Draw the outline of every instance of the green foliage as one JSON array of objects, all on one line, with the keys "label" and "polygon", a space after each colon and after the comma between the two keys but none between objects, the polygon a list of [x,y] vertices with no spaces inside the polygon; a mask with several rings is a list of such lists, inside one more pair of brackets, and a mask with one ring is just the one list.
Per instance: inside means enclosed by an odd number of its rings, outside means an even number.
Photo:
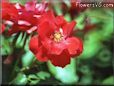
[{"label": "green foliage", "polygon": [[27,84],[27,76],[26,75],[22,73],[18,73],[16,77],[11,83],[12,84],[19,85],[23,85]]},{"label": "green foliage", "polygon": [[77,24],[76,25],[76,29],[78,29],[83,30],[85,25],[84,21],[85,15],[83,12],[82,14],[80,14],[77,18],[76,16],[75,20]]},{"label": "green foliage", "polygon": [[40,71],[42,72],[38,72],[36,75],[42,80],[46,80],[45,79],[50,77],[50,74],[46,72]]},{"label": "green foliage", "polygon": [[40,80],[35,74],[31,74],[28,76],[28,80],[30,85],[34,85],[38,83]]},{"label": "green foliage", "polygon": [[34,85],[38,84],[41,80],[45,80],[49,78],[50,78],[50,74],[46,72],[42,71],[39,72],[34,74],[25,75],[23,72],[18,73],[16,77],[17,78],[13,78],[15,79],[9,84],[22,85],[30,84],[28,85]]},{"label": "green foliage", "polygon": [[1,38],[1,47],[2,47],[1,51],[2,55],[8,55],[12,53],[12,50],[10,42],[11,42],[9,38],[5,38],[4,36],[0,36]]},{"label": "green foliage", "polygon": [[68,14],[67,14],[63,17],[65,17],[65,20],[70,22],[71,20],[71,16]]},{"label": "green foliage", "polygon": [[27,53],[23,55],[22,62],[23,67],[28,67],[32,64],[34,60],[34,56],[31,51],[28,51]]},{"label": "green foliage", "polygon": [[[92,23],[96,23],[100,25],[100,27],[98,27],[94,30],[92,30],[86,34],[85,33],[84,40],[84,50],[81,56],[81,59],[86,59],[94,57],[103,47],[104,45],[103,46],[102,42],[107,40],[111,38],[113,33],[113,26],[112,22],[113,24],[113,19],[112,12],[110,11],[100,10],[102,9],[95,10],[97,9],[90,9],[92,10],[88,10],[86,13],[86,14],[90,19]],[[110,12],[110,16],[109,13]]]},{"label": "green foliage", "polygon": [[54,3],[54,9],[57,15],[62,15],[63,14],[61,9],[61,5],[58,3]]},{"label": "green foliage", "polygon": [[13,3],[17,3],[17,2],[24,5],[27,0],[8,0]]},{"label": "green foliage", "polygon": [[111,61],[112,54],[108,49],[104,48],[102,50],[98,55],[99,60],[104,63],[106,63]]},{"label": "green foliage", "polygon": [[57,67],[53,66],[50,62],[48,62],[48,66],[50,71],[55,77],[57,79],[66,84],[70,84],[75,83],[78,81],[78,76],[76,74],[76,66],[75,59],[72,59],[70,64],[64,68]]},{"label": "green foliage", "polygon": [[111,76],[109,77],[104,80],[103,79],[103,83],[102,81],[103,85],[114,85],[114,76]]}]

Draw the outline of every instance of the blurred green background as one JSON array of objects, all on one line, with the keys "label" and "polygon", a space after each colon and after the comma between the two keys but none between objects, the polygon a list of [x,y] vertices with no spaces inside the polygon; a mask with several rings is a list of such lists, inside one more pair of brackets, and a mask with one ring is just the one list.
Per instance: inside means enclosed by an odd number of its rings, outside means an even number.
[{"label": "blurred green background", "polygon": [[[58,2],[49,4],[49,8],[55,10],[53,11],[57,14],[55,15],[64,15],[65,19],[68,21],[76,20],[77,24],[75,28],[76,32],[75,35],[80,37],[83,41],[84,47],[83,53],[79,56],[74,59],[72,59],[71,64],[70,64],[64,68],[55,67],[49,62],[42,63],[36,60],[35,57],[29,49],[28,44],[31,37],[32,36],[29,36],[25,33],[19,33],[15,35],[10,36],[10,37],[5,35],[5,31],[1,36],[2,46],[2,51],[1,51],[3,62],[3,74],[2,78],[3,78],[2,83],[5,84],[26,85],[26,84],[35,85],[51,85],[49,84],[56,85],[63,85],[67,84],[78,85],[92,85],[90,84],[99,85],[114,85],[114,81],[113,70],[114,66],[113,51],[113,38],[114,34],[113,29],[113,21],[114,16],[112,8],[87,8],[78,12],[76,9],[70,10],[70,4],[68,0],[66,2],[65,0],[62,2]],[[26,0],[11,0],[9,1],[13,3],[17,2],[23,4],[25,4]],[[15,42],[15,45],[12,44]],[[25,46],[22,45],[25,44]]]}]

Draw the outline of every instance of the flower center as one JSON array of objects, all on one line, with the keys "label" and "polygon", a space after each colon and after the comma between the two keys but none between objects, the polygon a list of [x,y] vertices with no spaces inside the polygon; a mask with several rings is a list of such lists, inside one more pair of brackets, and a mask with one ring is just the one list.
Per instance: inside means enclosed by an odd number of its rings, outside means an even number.
[{"label": "flower center", "polygon": [[60,42],[61,41],[63,37],[61,33],[59,32],[55,32],[54,35],[54,41],[56,42]]}]

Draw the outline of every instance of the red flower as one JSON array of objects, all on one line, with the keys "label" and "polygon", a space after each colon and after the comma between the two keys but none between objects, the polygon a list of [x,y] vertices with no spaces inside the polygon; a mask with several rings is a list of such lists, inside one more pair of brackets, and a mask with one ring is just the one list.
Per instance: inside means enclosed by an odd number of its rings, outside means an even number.
[{"label": "red flower", "polygon": [[80,2],[82,4],[81,0],[70,0],[71,6],[69,10],[69,14],[70,13],[72,17],[74,17],[80,13],[81,12],[85,11],[86,9],[86,7],[80,7]]},{"label": "red flower", "polygon": [[4,32],[5,28],[5,26],[6,25],[2,24],[2,27],[0,31],[0,34]]},{"label": "red flower", "polygon": [[2,2],[2,19],[9,20],[11,18],[13,18],[17,16],[18,14],[18,12],[14,5],[10,3],[6,2]]},{"label": "red flower", "polygon": [[34,1],[28,2],[25,4],[25,10],[31,12],[29,11],[36,13],[36,14],[40,14],[46,11],[47,3],[43,1],[42,3],[37,3],[37,0],[32,0]]},{"label": "red flower", "polygon": [[38,32],[39,35],[34,37],[30,40],[30,49],[36,56],[39,61],[45,61],[49,60],[51,61],[53,65],[57,66],[64,67],[68,64],[70,63],[70,61],[71,57],[79,55],[82,51],[83,48],[82,43],[80,39],[76,37],[74,37],[71,35],[73,31],[73,29],[76,23],[75,22],[75,21],[70,22],[70,23],[64,20],[63,16],[58,16],[56,17],[54,16],[52,11],[49,11],[43,15],[40,20],[40,25],[37,27],[39,27]]},{"label": "red flower", "polygon": [[16,33],[22,31],[27,31],[25,32],[30,33],[36,30],[37,29],[38,21],[42,14],[46,11],[47,3],[43,2],[39,4],[36,3],[36,1],[30,1],[32,2],[27,2],[25,5],[25,6],[20,5],[19,3],[13,4],[7,2],[3,3],[2,11],[3,15],[2,19],[7,21],[4,22],[7,24],[9,24],[9,22],[12,23],[11,26],[10,30],[9,28],[9,33],[10,35],[14,33]]}]

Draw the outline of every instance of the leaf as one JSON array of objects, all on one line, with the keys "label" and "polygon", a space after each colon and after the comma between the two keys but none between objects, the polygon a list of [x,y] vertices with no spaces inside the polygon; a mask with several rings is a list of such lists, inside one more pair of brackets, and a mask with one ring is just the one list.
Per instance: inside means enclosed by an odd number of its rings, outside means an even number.
[{"label": "leaf", "polygon": [[81,30],[85,29],[84,28],[85,23],[83,22],[85,17],[84,13],[82,14],[79,15],[81,16],[78,16],[75,20],[77,23],[75,27]]},{"label": "leaf", "polygon": [[70,22],[71,21],[71,17],[70,14],[67,14],[64,16],[65,20]]},{"label": "leaf", "polygon": [[18,3],[23,4],[27,1],[25,0],[8,0],[13,3]]},{"label": "leaf", "polygon": [[[103,26],[101,27],[103,27],[101,31],[103,41],[104,40],[106,40],[111,38],[113,33],[113,16],[112,19],[109,20],[104,22]],[[103,32],[103,33],[102,34],[102,32]]]},{"label": "leaf", "polygon": [[[93,57],[95,56],[93,55],[95,55],[100,51],[98,50],[102,49],[103,45],[101,44],[102,36],[98,34],[102,34],[98,31],[90,31],[89,33],[85,35],[84,39],[84,43],[82,44],[84,44],[84,48],[82,54],[80,56],[81,58],[79,59],[89,59]],[[99,47],[98,48],[98,46],[99,46]]]},{"label": "leaf", "polygon": [[48,66],[50,71],[54,76],[55,78],[66,84],[72,84],[77,82],[78,80],[78,76],[76,74],[76,64],[75,59],[72,59],[70,64],[65,67],[66,68],[57,67],[53,66],[50,62],[48,62]]},{"label": "leaf", "polygon": [[32,85],[36,85],[40,80],[33,80],[28,84]]},{"label": "leaf", "polygon": [[82,77],[80,81],[80,82],[82,85],[86,85],[91,84],[93,80],[91,75],[86,75]]},{"label": "leaf", "polygon": [[103,48],[102,50],[98,55],[98,59],[102,62],[106,64],[106,63],[110,63],[110,62],[112,58],[112,54],[107,48]]},{"label": "leaf", "polygon": [[71,7],[71,4],[69,0],[63,0],[63,2],[68,6],[66,7]]},{"label": "leaf", "polygon": [[0,48],[3,48],[1,50],[1,54],[4,55],[8,55],[12,53],[12,49],[10,43],[10,38],[5,38],[4,36],[0,36],[1,38],[2,44],[1,42]]},{"label": "leaf", "polygon": [[38,83],[40,80],[35,74],[31,74],[28,76],[28,80],[31,81],[29,83],[30,85],[34,85]]},{"label": "leaf", "polygon": [[34,74],[30,74],[28,77],[28,79],[33,80],[31,79],[35,80],[40,79]]},{"label": "leaf", "polygon": [[37,75],[40,79],[45,80],[45,79],[50,77],[50,74],[46,72],[42,71],[40,72],[38,72]]},{"label": "leaf", "polygon": [[[110,19],[111,19],[112,16],[109,15],[108,10],[98,9],[90,9],[86,11],[86,15],[92,20],[92,23],[95,23],[104,22]],[[96,15],[96,13],[97,13],[97,14]]]},{"label": "leaf", "polygon": [[114,76],[111,76],[109,77],[104,80],[103,80],[102,84],[105,85],[114,85]]},{"label": "leaf", "polygon": [[20,33],[16,41],[16,47],[18,48],[22,47],[22,40],[23,36],[22,38],[22,33]]},{"label": "leaf", "polygon": [[12,81],[12,84],[19,85],[26,85],[27,83],[27,79],[26,75],[22,73],[18,73],[17,77]]},{"label": "leaf", "polygon": [[57,15],[62,15],[61,5],[57,2],[56,4],[54,1],[53,5],[54,3],[54,9]]},{"label": "leaf", "polygon": [[[102,44],[96,42],[92,43],[88,43],[90,42],[86,43],[88,44],[84,43],[84,49],[81,55],[80,56],[81,58],[79,59],[87,59],[94,58],[94,55],[96,55],[102,47]],[[99,46],[99,47],[98,48],[98,46]]]},{"label": "leaf", "polygon": [[[90,18],[91,21],[92,19],[91,23],[99,24],[102,28],[96,28],[100,30],[100,33],[97,35],[100,36],[99,34],[102,34],[101,38],[102,36],[102,40],[106,40],[110,38],[111,36],[112,38],[113,30],[113,11],[112,10],[98,9],[91,9],[86,11],[86,15]],[[97,31],[96,32],[97,34]]]},{"label": "leaf", "polygon": [[32,53],[33,52],[28,51],[27,53],[23,55],[22,59],[22,63],[23,67],[27,67],[31,65],[33,61],[34,57]]}]

